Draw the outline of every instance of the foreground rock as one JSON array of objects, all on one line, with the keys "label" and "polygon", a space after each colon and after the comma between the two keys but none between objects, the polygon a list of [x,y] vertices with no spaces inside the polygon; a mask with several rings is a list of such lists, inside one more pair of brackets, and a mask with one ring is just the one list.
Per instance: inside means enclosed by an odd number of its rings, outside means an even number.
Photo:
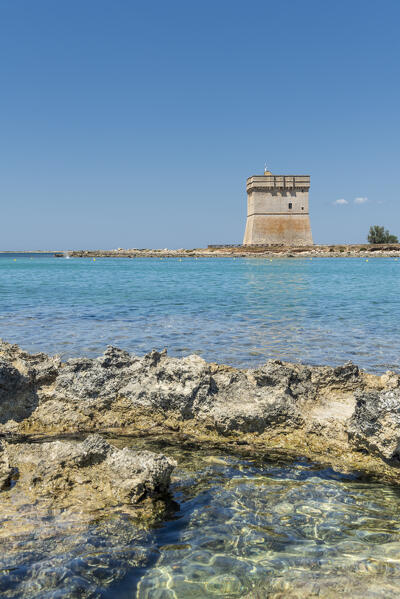
[{"label": "foreground rock", "polygon": [[165,498],[168,492],[171,473],[176,463],[165,456],[147,451],[136,451],[126,448],[120,450],[112,446],[98,434],[88,435],[84,442],[60,441],[37,443],[9,443],[3,453],[19,472],[17,483],[34,501],[45,499],[50,506],[62,507],[79,506],[85,511],[97,510],[102,508],[124,504],[129,505],[150,504],[155,500]]},{"label": "foreground rock", "polygon": [[[171,358],[164,352],[152,352],[142,358],[110,346],[103,355],[95,359],[82,358],[69,360],[62,364],[58,357],[49,357],[44,354],[29,355],[16,346],[3,343],[0,347],[0,413],[1,431],[5,434],[25,434],[29,435],[113,431],[143,436],[153,435],[179,442],[213,443],[231,450],[237,448],[254,452],[278,451],[293,456],[307,456],[345,471],[357,469],[400,482],[399,456],[400,452],[400,376],[389,372],[382,376],[366,374],[351,362],[336,368],[307,366],[270,360],[262,368],[243,370],[207,363],[199,357]],[[108,469],[111,458],[107,457],[102,462]]]},{"label": "foreground rock", "polygon": [[356,394],[357,404],[348,429],[350,438],[355,447],[362,448],[371,453],[375,454],[392,463],[400,462],[400,388],[388,391],[362,393]]},{"label": "foreground rock", "polygon": [[13,471],[10,465],[9,460],[8,452],[4,450],[4,445],[0,441],[0,491],[8,487],[10,483]]}]

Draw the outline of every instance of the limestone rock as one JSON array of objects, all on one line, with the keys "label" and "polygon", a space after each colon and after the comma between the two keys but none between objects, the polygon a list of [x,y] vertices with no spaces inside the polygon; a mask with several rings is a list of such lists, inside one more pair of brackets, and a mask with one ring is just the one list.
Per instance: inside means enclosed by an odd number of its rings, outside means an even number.
[{"label": "limestone rock", "polygon": [[9,485],[12,473],[12,469],[10,466],[9,461],[8,454],[5,450],[2,442],[0,442],[0,490],[4,489]]},{"label": "limestone rock", "polygon": [[355,411],[350,423],[348,431],[351,442],[358,449],[362,449],[388,460],[400,460],[400,389],[394,389],[382,392],[374,391],[356,394],[357,401]]},{"label": "limestone rock", "polygon": [[121,503],[136,504],[145,498],[156,499],[164,497],[168,491],[171,472],[176,464],[174,460],[148,451],[136,451],[126,448],[120,450],[114,447],[96,433],[87,437],[84,442],[62,441],[39,443],[17,443],[9,445],[12,463],[20,470],[20,477],[17,484],[25,487],[33,497],[47,497],[52,505],[69,505],[86,504],[88,509]]},{"label": "limestone rock", "polygon": [[352,391],[359,389],[363,386],[363,375],[358,366],[349,361],[343,365],[334,368],[330,367],[317,367],[313,369],[312,376],[312,382],[319,388],[323,388],[340,389],[341,392]]},{"label": "limestone rock", "polygon": [[194,406],[202,402],[208,393],[210,386],[210,374],[209,367],[205,361],[195,355],[180,359],[166,357],[167,353],[154,351],[140,359],[116,348],[108,347],[104,355],[96,359],[73,359],[66,362],[57,378],[51,397],[59,401],[86,402],[95,399],[97,409],[108,408],[119,396],[128,399],[133,405],[162,410],[176,409],[185,418],[192,418]]},{"label": "limestone rock", "polygon": [[40,385],[50,385],[55,379],[61,365],[61,361],[59,356],[49,356],[43,353],[31,354],[22,350],[18,345],[13,345],[0,340],[0,360],[11,364],[15,367],[32,383]]},{"label": "limestone rock", "polygon": [[59,356],[50,357],[45,354],[29,354],[21,350],[17,345],[12,345],[0,340],[0,424],[10,420],[20,421],[28,417],[36,408],[39,402],[37,392],[39,386],[51,384],[56,379],[61,363]]},{"label": "limestone rock", "polygon": [[10,419],[21,420],[29,415],[33,409],[37,406],[37,402],[30,379],[23,374],[10,363],[0,359],[0,422],[5,422]]},{"label": "limestone rock", "polygon": [[293,372],[288,365],[284,365],[280,362],[270,361],[264,367],[253,372],[237,371],[218,371],[213,375],[214,395],[201,409],[200,413],[203,418],[207,417],[213,421],[217,430],[224,434],[235,431],[252,433],[256,432],[261,433],[266,430],[279,425],[283,425],[288,428],[298,425],[302,419],[296,404],[298,396],[291,387],[290,383]]},{"label": "limestone rock", "polygon": [[314,391],[311,379],[312,372],[309,367],[301,365],[286,364],[277,360],[269,360],[265,365],[254,371],[253,376],[258,387],[276,387],[295,398],[303,397],[311,397]]},{"label": "limestone rock", "polygon": [[[366,468],[387,473],[387,464],[381,460],[391,460],[391,473],[397,457],[398,399],[400,391],[400,376],[392,372],[380,376],[366,373],[350,362],[338,367],[294,365],[273,359],[256,369],[239,369],[224,365],[209,364],[196,355],[179,358],[169,357],[166,351],[153,351],[141,358],[114,347],[108,347],[102,356],[94,359],[74,358],[62,363],[58,357],[26,353],[17,346],[0,342],[0,433],[43,434],[76,433],[116,429],[147,435],[155,429],[159,435],[175,433],[198,439],[225,442],[257,443],[257,447],[282,449],[350,469],[359,467],[360,459]],[[89,439],[76,455],[77,444],[48,447],[54,454],[67,452],[64,460],[70,469],[104,468],[116,460],[116,455],[99,439],[95,441]],[[121,483],[119,493],[126,496],[126,485]]]}]

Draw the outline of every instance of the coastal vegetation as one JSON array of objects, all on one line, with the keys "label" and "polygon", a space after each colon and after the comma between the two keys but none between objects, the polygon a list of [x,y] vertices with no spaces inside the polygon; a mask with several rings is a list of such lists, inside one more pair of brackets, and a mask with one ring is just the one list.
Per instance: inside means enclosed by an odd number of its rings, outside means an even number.
[{"label": "coastal vegetation", "polygon": [[384,228],[384,226],[374,225],[370,227],[368,235],[368,242],[371,244],[399,243],[398,238],[396,235],[390,233],[389,230]]}]

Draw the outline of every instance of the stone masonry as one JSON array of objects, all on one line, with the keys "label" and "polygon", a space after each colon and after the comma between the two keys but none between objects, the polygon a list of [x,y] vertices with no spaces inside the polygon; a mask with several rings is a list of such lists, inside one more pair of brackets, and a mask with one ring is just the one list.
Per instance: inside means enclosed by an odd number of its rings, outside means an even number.
[{"label": "stone masonry", "polygon": [[248,177],[247,182],[248,206],[246,227],[243,245],[252,245],[257,244],[299,246],[313,244],[309,215],[309,207],[308,196],[311,178],[307,175],[274,175],[269,171],[265,171],[264,175]]}]

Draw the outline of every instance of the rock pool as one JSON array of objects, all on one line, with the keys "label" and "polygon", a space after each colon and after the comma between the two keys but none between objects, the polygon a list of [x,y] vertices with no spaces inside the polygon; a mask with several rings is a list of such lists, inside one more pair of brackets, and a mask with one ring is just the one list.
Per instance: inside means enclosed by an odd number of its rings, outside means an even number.
[{"label": "rock pool", "polygon": [[395,597],[400,587],[400,490],[395,487],[373,483],[354,474],[343,475],[303,460],[289,462],[266,456],[254,458],[181,448],[167,444],[118,438],[111,441],[119,447],[147,448],[175,458],[179,464],[172,477],[172,495],[168,519],[148,530],[135,523],[132,513],[123,508],[99,513],[89,520],[63,510],[51,511],[39,502],[33,506],[28,503],[16,485],[4,493],[1,521],[1,596],[8,599],[21,597],[54,599],[64,597],[160,599],[263,597]]}]

